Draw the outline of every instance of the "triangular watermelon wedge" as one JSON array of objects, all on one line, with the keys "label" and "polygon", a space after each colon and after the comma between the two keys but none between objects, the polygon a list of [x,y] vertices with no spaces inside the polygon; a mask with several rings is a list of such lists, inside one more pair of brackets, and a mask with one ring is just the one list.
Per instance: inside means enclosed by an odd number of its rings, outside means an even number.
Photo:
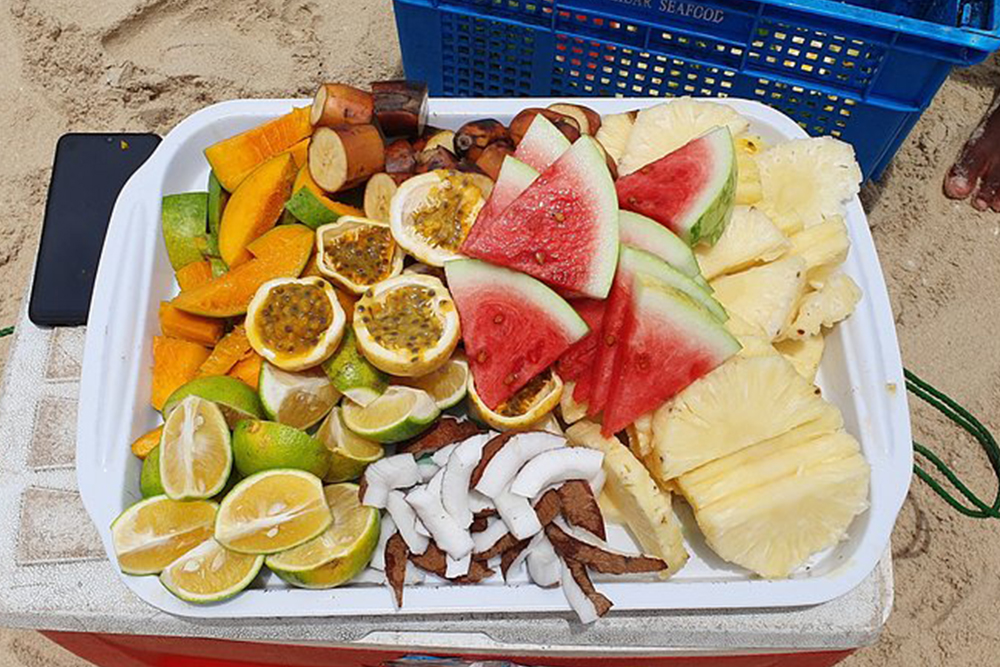
[{"label": "triangular watermelon wedge", "polygon": [[541,114],[537,114],[515,150],[514,157],[539,172],[546,170],[551,165],[564,153],[570,148],[570,142],[555,125]]},{"label": "triangular watermelon wedge", "polygon": [[476,222],[470,230],[467,239],[475,237],[478,221],[495,218],[508,208],[507,207],[535,181],[539,175],[538,171],[511,156],[505,156],[499,173],[489,198],[479,213]]},{"label": "triangular watermelon wedge", "polygon": [[[572,299],[570,304],[577,313],[587,324],[590,330],[585,336],[571,346],[558,360],[557,368],[560,376],[564,381],[577,383],[573,397],[582,396],[589,397],[591,372],[597,354],[605,309],[607,304],[607,300],[583,299]],[[586,397],[579,402],[588,402]]]},{"label": "triangular watermelon wedge", "polygon": [[477,394],[491,410],[515,393],[540,372],[551,365],[574,343],[587,334],[588,326],[566,301],[545,285],[529,276],[476,260],[453,260],[444,265],[450,291],[458,310],[463,340]]},{"label": "triangular watermelon wedge", "polygon": [[684,293],[648,276],[642,275],[635,281],[622,344],[619,348],[614,374],[603,416],[602,432],[607,437],[623,429],[641,416],[656,409],[696,380],[709,373],[739,351],[741,345],[715,318]]},{"label": "triangular watermelon wedge", "polygon": [[613,279],[618,249],[618,205],[613,182],[600,149],[592,137],[582,137],[498,216],[477,220],[475,231],[462,245],[463,254],[531,275],[565,293],[594,298],[606,298]]},{"label": "triangular watermelon wedge", "polygon": [[734,205],[737,171],[736,156],[731,134],[727,127],[723,126],[714,129],[667,155],[619,179],[615,184],[621,207],[653,219],[669,228],[691,246],[703,241],[712,244],[721,236],[731,216]]}]

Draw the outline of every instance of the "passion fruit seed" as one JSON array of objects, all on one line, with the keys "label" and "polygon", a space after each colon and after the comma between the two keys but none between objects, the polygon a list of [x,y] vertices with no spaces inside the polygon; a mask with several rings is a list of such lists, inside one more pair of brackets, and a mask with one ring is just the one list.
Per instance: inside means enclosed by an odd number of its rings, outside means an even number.
[{"label": "passion fruit seed", "polygon": [[269,292],[264,302],[257,320],[261,339],[266,346],[280,353],[295,354],[314,348],[332,322],[333,312],[330,302],[322,287],[313,284],[289,283],[272,288]]},{"label": "passion fruit seed", "polygon": [[388,277],[392,271],[392,262],[395,251],[395,245],[389,228],[375,225],[364,225],[333,237],[324,243],[324,253],[326,265],[331,269],[353,283],[360,285],[372,285]]},{"label": "passion fruit seed", "polygon": [[441,181],[440,185],[432,187],[423,205],[412,214],[413,229],[433,247],[457,252],[465,239],[473,222],[473,211],[483,197],[481,190],[468,175],[450,171]]},{"label": "passion fruit seed", "polygon": [[494,412],[503,417],[518,417],[528,412],[536,402],[539,395],[547,388],[551,381],[551,370],[546,370],[532,378],[529,382],[511,397],[497,406]]},{"label": "passion fruit seed", "polygon": [[[364,307],[359,307],[359,313],[362,313],[362,321],[377,344],[389,350],[407,350],[413,355],[418,355],[422,351],[433,347],[440,339],[443,333],[443,323],[433,310],[436,294],[434,290],[418,285],[405,285],[387,292],[377,302],[373,299]],[[414,356],[412,361],[418,361],[420,357]]]}]

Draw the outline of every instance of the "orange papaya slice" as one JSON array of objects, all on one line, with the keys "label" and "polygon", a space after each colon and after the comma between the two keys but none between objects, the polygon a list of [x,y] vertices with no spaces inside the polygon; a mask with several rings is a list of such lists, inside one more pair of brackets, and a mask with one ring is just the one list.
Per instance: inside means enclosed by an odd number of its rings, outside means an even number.
[{"label": "orange papaya slice", "polygon": [[160,325],[163,335],[174,338],[178,338],[208,346],[215,346],[223,336],[225,322],[217,318],[209,318],[188,313],[178,309],[167,302],[161,302],[159,312]]},{"label": "orange papaya slice", "polygon": [[239,325],[223,337],[215,347],[210,355],[197,371],[196,377],[228,374],[233,367],[251,351],[251,346],[243,326]]},{"label": "orange papaya slice", "polygon": [[305,167],[308,159],[308,149],[310,141],[308,137],[296,143],[285,152],[291,155],[297,168]]},{"label": "orange papaya slice", "polygon": [[246,246],[275,226],[290,195],[296,172],[294,162],[290,154],[285,153],[267,161],[246,178],[231,196],[222,214],[218,243],[221,257],[231,269],[250,259]]},{"label": "orange papaya slice", "polygon": [[258,389],[258,383],[263,361],[263,357],[252,351],[249,355],[235,364],[228,374],[230,376],[241,380],[254,389]]},{"label": "orange papaya slice", "polygon": [[151,404],[156,410],[161,410],[168,397],[178,388],[192,379],[200,366],[208,357],[210,352],[207,348],[194,342],[163,336],[155,336],[153,340],[153,362]]},{"label": "orange papaya slice", "polygon": [[223,187],[230,192],[234,192],[244,179],[260,165],[276,155],[290,149],[303,139],[311,136],[313,129],[309,121],[309,107],[304,107],[244,132],[214,144],[205,150],[206,157]]},{"label": "orange papaya slice", "polygon": [[212,266],[209,260],[203,260],[187,264],[176,272],[176,279],[182,291],[192,289],[211,280],[213,276]]}]

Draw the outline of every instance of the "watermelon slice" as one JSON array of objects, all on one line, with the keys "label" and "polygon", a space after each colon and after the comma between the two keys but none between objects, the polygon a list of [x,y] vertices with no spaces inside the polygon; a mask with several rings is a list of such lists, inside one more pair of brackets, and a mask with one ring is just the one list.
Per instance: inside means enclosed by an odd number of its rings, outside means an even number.
[{"label": "watermelon slice", "polygon": [[739,351],[741,345],[718,321],[682,292],[646,276],[640,276],[635,282],[628,316],[602,423],[602,434],[609,436],[631,424],[640,416],[656,409],[696,380],[709,373]]},{"label": "watermelon slice", "polygon": [[670,230],[654,220],[636,213],[622,210],[619,216],[619,233],[620,243],[645,251],[658,257],[697,282],[708,284],[701,277],[700,267],[691,248]]},{"label": "watermelon slice", "polygon": [[579,316],[585,321],[589,328],[589,332],[582,338],[571,346],[558,360],[558,369],[559,375],[563,380],[576,382],[585,381],[589,388],[589,378],[593,363],[596,357],[602,321],[605,313],[606,301],[593,299],[573,299],[570,304]]},{"label": "watermelon slice", "polygon": [[582,137],[548,169],[544,172],[499,216],[477,220],[476,233],[462,244],[462,254],[529,274],[564,292],[594,298],[606,298],[613,279],[618,251],[618,207],[612,180],[599,147],[591,137]]},{"label": "watermelon slice", "polygon": [[714,129],[667,155],[619,179],[615,184],[622,208],[650,217],[673,231],[691,246],[703,241],[713,245],[727,225],[733,209],[737,174],[736,156],[729,128],[723,126]]},{"label": "watermelon slice", "polygon": [[570,148],[570,142],[552,123],[541,114],[537,114],[515,151],[514,157],[539,172],[546,170],[551,165],[564,153]]},{"label": "watermelon slice", "polygon": [[[477,217],[477,222],[497,217],[522,193],[530,186],[539,175],[537,171],[519,160],[511,156],[506,156],[504,160],[489,198]],[[475,237],[477,228],[474,224],[466,238]]]},{"label": "watermelon slice", "polygon": [[463,339],[477,394],[491,410],[514,394],[540,372],[551,365],[574,343],[586,335],[588,329],[586,324],[567,302],[542,283],[526,275],[475,260],[453,260],[444,265],[450,291],[458,309]]},{"label": "watermelon slice", "polygon": [[632,297],[632,284],[641,276],[647,276],[683,293],[721,324],[729,318],[725,309],[702,287],[670,265],[647,252],[626,246],[622,246],[618,268],[603,322],[600,339],[590,377],[590,399],[588,403],[588,414],[592,416],[603,410],[610,395],[613,376],[617,364],[616,357],[625,335],[626,322]]}]

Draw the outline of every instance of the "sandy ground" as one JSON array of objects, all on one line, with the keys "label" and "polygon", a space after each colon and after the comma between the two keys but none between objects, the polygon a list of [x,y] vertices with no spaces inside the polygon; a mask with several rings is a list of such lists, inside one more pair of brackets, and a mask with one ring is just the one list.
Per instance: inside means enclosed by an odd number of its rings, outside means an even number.
[{"label": "sandy ground", "polygon": [[[0,6],[0,133],[7,155],[0,163],[0,326],[15,323],[34,257],[54,144],[65,131],[154,131],[163,133],[184,116],[207,104],[232,98],[307,95],[320,78],[362,83],[401,72],[389,0],[343,0],[321,3],[304,0],[110,0],[98,4],[80,0],[3,0]],[[1000,65],[997,60],[955,74],[945,85],[880,184],[866,188],[864,196],[892,298],[905,364],[973,409],[995,432],[1000,431],[1000,341],[989,328],[1000,319],[1000,214],[977,213],[966,204],[945,200],[940,191],[941,177],[990,100]],[[849,666],[992,665],[1000,646],[1000,581],[993,572],[1000,557],[1000,522],[978,522],[960,517],[917,481],[893,534],[897,605],[880,642],[848,659]],[[985,457],[970,441],[929,410],[913,406],[915,437],[933,446],[986,496],[992,493]],[[34,633],[0,630],[0,667],[84,664]],[[10,341],[0,340],[0,370]]]}]

